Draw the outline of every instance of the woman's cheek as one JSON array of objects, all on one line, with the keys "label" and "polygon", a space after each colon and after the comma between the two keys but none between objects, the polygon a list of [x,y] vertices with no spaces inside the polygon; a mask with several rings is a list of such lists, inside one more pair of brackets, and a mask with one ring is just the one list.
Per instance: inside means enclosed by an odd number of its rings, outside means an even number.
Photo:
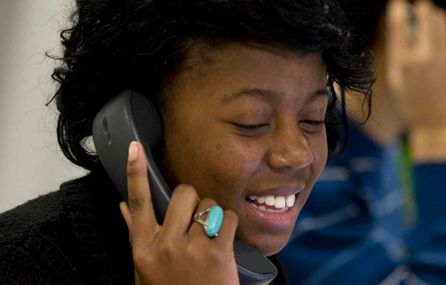
[{"label": "woman's cheek", "polygon": [[312,150],[313,148],[314,166],[314,171],[316,175],[316,180],[322,172],[325,167],[327,161],[328,153],[328,147],[325,129],[322,134],[313,143]]},{"label": "woman's cheek", "polygon": [[234,178],[240,182],[247,179],[255,173],[262,161],[262,156],[259,149],[259,146],[253,143],[247,142],[236,142],[228,141],[225,143],[217,146],[218,152],[215,158],[218,162],[218,165],[222,168],[222,172]]},{"label": "woman's cheek", "polygon": [[[243,191],[250,183],[260,166],[261,162],[261,155],[256,152],[254,147],[251,145],[228,143],[218,143],[215,148],[217,150],[212,159],[213,163],[209,167],[212,171],[211,175],[214,185],[214,189],[219,189],[219,195],[221,200],[227,201],[237,199],[244,195]],[[230,191],[232,195],[228,195]]]}]

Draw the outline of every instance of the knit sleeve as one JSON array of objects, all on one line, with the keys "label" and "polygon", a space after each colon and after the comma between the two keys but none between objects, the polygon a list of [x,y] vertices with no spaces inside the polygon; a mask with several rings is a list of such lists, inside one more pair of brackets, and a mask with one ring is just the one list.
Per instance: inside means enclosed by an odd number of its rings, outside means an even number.
[{"label": "knit sleeve", "polygon": [[60,281],[55,279],[56,274],[55,274],[48,265],[42,262],[39,257],[24,248],[24,247],[13,244],[5,244],[0,246],[0,284],[15,284],[19,285],[36,284],[61,284]]},{"label": "knit sleeve", "polygon": [[73,246],[70,230],[70,224],[65,218],[66,214],[61,209],[60,192],[56,191],[33,200],[8,211],[0,214],[0,284],[58,284],[62,285],[69,284],[84,284],[80,282],[83,276],[77,270],[73,263],[72,258],[74,249],[70,250]]}]

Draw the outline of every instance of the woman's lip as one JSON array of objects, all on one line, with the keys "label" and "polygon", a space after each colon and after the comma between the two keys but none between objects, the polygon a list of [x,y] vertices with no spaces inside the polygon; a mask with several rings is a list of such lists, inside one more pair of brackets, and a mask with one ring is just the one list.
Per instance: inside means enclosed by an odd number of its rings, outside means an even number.
[{"label": "woman's lip", "polygon": [[252,222],[261,227],[269,231],[274,231],[287,230],[291,227],[293,227],[295,222],[297,218],[298,211],[297,210],[297,203],[295,203],[293,207],[289,208],[284,212],[269,212],[263,211],[259,209],[252,203],[248,201],[245,201],[247,207],[247,213]]},{"label": "woman's lip", "polygon": [[260,191],[256,193],[252,193],[247,196],[247,197],[251,196],[262,197],[271,196],[269,195],[276,196],[286,196],[295,195],[301,192],[305,189],[305,184],[301,184],[303,185],[296,186],[292,186],[278,187],[270,188],[266,190]]}]

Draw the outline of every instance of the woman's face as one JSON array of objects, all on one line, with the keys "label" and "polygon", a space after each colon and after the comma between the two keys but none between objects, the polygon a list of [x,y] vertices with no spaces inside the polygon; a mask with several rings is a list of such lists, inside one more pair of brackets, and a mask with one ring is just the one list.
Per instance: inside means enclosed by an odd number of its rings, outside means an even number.
[{"label": "woman's face", "polygon": [[231,209],[237,213],[239,220],[237,238],[243,240],[256,247],[265,255],[274,254],[284,247],[290,236],[297,217],[326,162],[327,144],[324,120],[327,104],[325,68],[321,55],[314,53],[299,53],[282,48],[231,43],[212,49],[179,73],[168,88],[168,94],[161,111],[164,122],[165,139],[160,160],[162,170],[171,186],[181,183],[193,185],[201,198],[213,198],[225,209]]}]

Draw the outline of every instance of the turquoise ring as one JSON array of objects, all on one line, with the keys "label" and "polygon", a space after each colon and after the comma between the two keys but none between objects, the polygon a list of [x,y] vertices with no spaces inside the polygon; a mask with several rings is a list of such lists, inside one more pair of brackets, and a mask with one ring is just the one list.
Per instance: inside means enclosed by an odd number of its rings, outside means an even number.
[{"label": "turquoise ring", "polygon": [[203,228],[206,235],[211,238],[218,236],[219,231],[221,227],[223,220],[223,210],[219,205],[215,205],[201,212],[194,214],[193,221],[201,224]]}]

